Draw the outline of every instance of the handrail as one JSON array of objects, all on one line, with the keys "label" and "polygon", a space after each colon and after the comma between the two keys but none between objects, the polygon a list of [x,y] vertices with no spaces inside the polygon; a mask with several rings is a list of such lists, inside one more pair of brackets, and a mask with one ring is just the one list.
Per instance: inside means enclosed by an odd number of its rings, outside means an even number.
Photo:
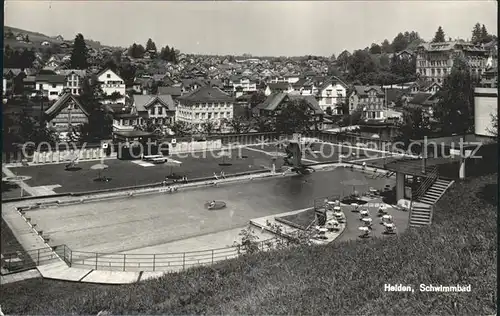
[{"label": "handrail", "polygon": [[437,166],[433,166],[427,173],[425,179],[420,185],[416,191],[414,199],[417,199],[423,196],[432,185],[437,179],[439,177],[438,173],[438,169]]}]

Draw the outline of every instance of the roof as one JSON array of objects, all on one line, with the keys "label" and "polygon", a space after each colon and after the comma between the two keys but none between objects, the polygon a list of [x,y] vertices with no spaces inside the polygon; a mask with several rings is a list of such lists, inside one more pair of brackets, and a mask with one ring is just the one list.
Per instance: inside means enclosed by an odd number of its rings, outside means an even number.
[{"label": "roof", "polygon": [[369,91],[372,90],[376,90],[377,95],[379,96],[383,96],[385,95],[380,86],[359,86],[355,85],[354,88],[355,92],[360,96],[367,96]]},{"label": "roof", "polygon": [[312,96],[292,95],[280,92],[274,93],[268,96],[265,101],[256,107],[261,110],[274,111],[283,101],[288,100],[292,101],[299,100],[305,100],[311,109],[314,110],[315,114],[322,114],[324,113],[321,109],[316,99]]},{"label": "roof", "polygon": [[277,83],[269,83],[268,86],[271,90],[288,90],[289,84],[284,82],[279,82]]},{"label": "roof", "polygon": [[114,73],[116,75],[121,78],[119,75],[120,74],[118,74],[109,68],[106,68],[101,71],[97,73],[96,77],[98,77],[105,73],[106,71],[110,71]]},{"label": "roof", "polygon": [[26,76],[23,80],[23,82],[28,83],[35,83],[36,81],[36,76]]},{"label": "roof", "polygon": [[39,82],[46,82],[54,84],[63,84],[66,82],[66,78],[65,76],[57,75],[37,75],[36,77],[36,81]]},{"label": "roof", "polygon": [[168,111],[175,111],[175,103],[173,100],[171,95],[156,95],[133,95],[134,104],[138,112],[147,111],[149,107],[157,103],[159,103],[166,107],[167,107]]},{"label": "roof", "polygon": [[106,104],[105,106],[107,107],[108,111],[112,112],[114,114],[119,114],[126,113],[130,112],[130,107],[122,104]]},{"label": "roof", "polygon": [[424,105],[425,102],[431,98],[433,94],[429,93],[418,93],[413,96],[413,97],[409,102],[410,104],[419,105]]},{"label": "roof", "polygon": [[423,48],[428,51],[434,52],[445,51],[449,51],[457,49],[461,49],[469,51],[473,51],[482,52],[486,51],[484,48],[473,44],[470,42],[466,42],[462,40],[457,40],[453,41],[433,43],[423,43],[417,47]]},{"label": "roof", "polygon": [[72,69],[68,69],[66,70],[58,70],[57,72],[58,74],[63,76],[67,76],[73,73],[83,78],[84,77],[86,76],[86,71],[84,70]]},{"label": "roof", "polygon": [[205,86],[200,88],[185,95],[179,97],[178,99],[188,103],[214,102],[233,102],[233,98],[228,95],[218,88],[216,87],[209,87]]},{"label": "roof", "polygon": [[276,92],[268,96],[264,102],[258,105],[257,106],[258,109],[272,111],[276,109],[277,107],[283,100],[287,95],[286,93]]},{"label": "roof", "polygon": [[309,106],[315,113],[315,115],[324,114],[324,112],[320,107],[315,97],[311,95],[306,96],[298,95],[289,95],[288,98],[293,101],[296,100],[300,100],[302,99],[306,101]]},{"label": "roof", "polygon": [[20,73],[23,71],[19,68],[4,68],[3,71],[3,75],[5,75],[9,73],[9,72],[13,72],[11,73],[17,76]]},{"label": "roof", "polygon": [[172,97],[176,97],[181,95],[181,88],[179,87],[174,87],[170,86],[172,87],[158,87],[158,94],[163,95],[171,95]]},{"label": "roof", "polygon": [[62,110],[68,105],[68,103],[72,101],[87,117],[89,114],[87,110],[86,110],[75,96],[70,93],[66,93],[60,97],[56,102],[45,111],[45,115],[46,115],[50,118],[54,117]]},{"label": "roof", "polygon": [[407,89],[388,88],[385,93],[386,99],[388,104],[392,102],[395,102],[399,100],[404,96],[409,94],[409,90]]}]

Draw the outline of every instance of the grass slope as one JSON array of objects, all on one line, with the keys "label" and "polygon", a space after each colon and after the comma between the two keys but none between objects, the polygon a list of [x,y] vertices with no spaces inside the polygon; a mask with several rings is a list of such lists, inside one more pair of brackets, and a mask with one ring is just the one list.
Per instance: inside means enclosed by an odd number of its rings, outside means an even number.
[{"label": "grass slope", "polygon": [[[490,196],[498,194],[497,175],[490,175],[455,184],[439,203],[434,214],[434,224],[430,227],[407,231],[398,237],[337,243],[330,245],[262,253],[221,263],[216,266],[192,269],[180,274],[168,275],[156,280],[118,287],[58,282],[35,279],[3,286],[1,304],[5,314],[95,314],[104,309],[116,314],[303,314],[363,315],[368,314],[411,315],[448,314],[487,315],[496,313],[497,206]],[[417,292],[420,283],[439,285],[471,284],[473,293],[435,293]],[[416,288],[415,293],[383,292],[385,283],[411,285]]]}]

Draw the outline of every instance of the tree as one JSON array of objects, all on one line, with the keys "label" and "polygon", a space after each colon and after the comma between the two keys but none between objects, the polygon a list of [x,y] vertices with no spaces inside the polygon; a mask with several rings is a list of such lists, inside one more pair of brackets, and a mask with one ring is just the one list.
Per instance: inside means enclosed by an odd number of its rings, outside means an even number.
[{"label": "tree", "polygon": [[337,60],[336,59],[336,55],[334,54],[333,54],[330,56],[330,60],[333,61]]},{"label": "tree", "polygon": [[155,54],[157,51],[157,49],[155,43],[151,40],[153,39],[149,38],[146,44],[146,51],[153,51]]},{"label": "tree", "polygon": [[207,119],[201,125],[201,131],[203,135],[209,136],[215,133],[216,131],[216,125],[213,120]]},{"label": "tree", "polygon": [[491,121],[492,125],[491,126],[488,130],[493,136],[498,137],[498,115],[496,112],[495,114],[491,114]]},{"label": "tree", "polygon": [[370,48],[369,51],[372,54],[381,54],[382,50],[381,46],[380,46],[377,44],[373,43]]},{"label": "tree", "polygon": [[139,45],[135,43],[130,47],[129,46],[128,52],[129,56],[133,58],[143,58],[144,54],[145,54],[145,50],[143,46],[139,44]]},{"label": "tree", "polygon": [[472,33],[471,42],[475,44],[480,43],[482,39],[482,32],[481,25],[480,23],[476,23],[472,31]]},{"label": "tree", "polygon": [[430,130],[429,119],[425,114],[422,107],[417,107],[413,106],[411,107],[405,107],[403,110],[403,120],[399,127],[399,135],[396,137],[401,141],[402,141],[407,145],[409,144],[411,139],[421,139],[428,134]]},{"label": "tree", "polygon": [[304,132],[309,131],[312,124],[311,119],[313,118],[314,112],[310,109],[309,105],[305,99],[299,99],[286,102],[281,110],[279,110],[276,116],[276,131],[281,134],[287,134],[300,133]]},{"label": "tree", "polygon": [[394,52],[399,52],[406,49],[409,43],[408,38],[409,38],[409,34],[408,33],[406,37],[403,33],[398,33],[398,34],[394,39],[391,45]]},{"label": "tree", "polygon": [[371,73],[376,71],[376,66],[373,60],[370,55],[366,52],[362,50],[356,50],[352,56],[349,61],[348,67],[349,71],[349,76],[352,78],[359,78],[361,75]]},{"label": "tree", "polygon": [[445,34],[441,26],[439,26],[432,41],[434,43],[441,42],[445,42]]},{"label": "tree", "polygon": [[176,121],[175,123],[170,126],[170,128],[174,134],[175,136],[180,137],[186,136],[191,134],[193,130],[193,127],[189,124],[183,121]]},{"label": "tree", "polygon": [[84,70],[88,68],[88,51],[85,40],[82,34],[80,32],[75,38],[71,55],[71,68],[74,69],[80,69]]},{"label": "tree", "polygon": [[273,116],[264,116],[256,115],[256,114],[252,116],[252,127],[258,132],[262,133],[275,131],[276,127],[276,118]]},{"label": "tree", "polygon": [[441,98],[436,107],[434,115],[441,127],[442,131],[448,135],[455,134],[465,134],[473,129],[474,120],[473,109],[474,95],[473,91],[474,89],[469,67],[465,61],[460,58],[455,58],[453,66],[450,75],[445,79],[443,87],[440,92]]},{"label": "tree", "polygon": [[130,63],[121,63],[119,67],[119,72],[120,76],[124,81],[126,86],[130,86],[133,85],[136,74],[137,69],[136,66],[135,66]]},{"label": "tree", "polygon": [[230,127],[232,131],[233,132],[237,134],[246,133],[248,133],[252,126],[251,125],[249,120],[242,116],[236,116],[229,120],[227,123]]},{"label": "tree", "polygon": [[105,96],[95,76],[82,81],[82,92],[80,96],[80,100],[87,109],[89,113],[88,122],[79,126],[74,129],[73,133],[80,142],[90,142],[101,141],[99,140],[110,138],[112,133],[112,118],[111,114],[107,112],[104,106],[101,102],[104,98],[115,98],[116,96]]},{"label": "tree", "polygon": [[20,127],[19,134],[19,139],[24,143],[28,141],[32,141],[37,145],[42,142],[46,142],[52,145],[58,141],[58,136],[56,132],[48,128],[35,119],[24,110],[23,113],[19,118],[18,123]]},{"label": "tree", "polygon": [[397,57],[399,56],[394,55],[391,61],[391,67],[390,65],[391,72],[397,76],[401,77],[401,80],[406,81],[410,81],[415,78],[416,70],[416,59],[414,56],[410,59],[402,58]]},{"label": "tree", "polygon": [[386,39],[382,42],[381,47],[382,51],[385,53],[392,53],[393,51],[392,47],[388,40]]}]

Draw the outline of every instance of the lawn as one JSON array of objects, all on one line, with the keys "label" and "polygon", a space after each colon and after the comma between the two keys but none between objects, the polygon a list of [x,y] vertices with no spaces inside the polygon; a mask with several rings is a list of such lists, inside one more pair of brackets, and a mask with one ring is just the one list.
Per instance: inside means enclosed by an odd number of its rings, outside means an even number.
[{"label": "lawn", "polygon": [[288,222],[293,223],[295,227],[302,227],[303,229],[307,229],[316,218],[316,214],[314,209],[310,209],[302,212],[290,215],[284,216],[278,218]]},{"label": "lawn", "polygon": [[[493,200],[484,198],[489,193],[498,193],[497,174],[467,180],[454,185],[436,206],[433,226],[407,231],[396,238],[377,238],[360,242],[336,242],[330,245],[298,248],[258,254],[224,262],[212,267],[198,268],[141,283],[116,287],[76,284],[36,279],[3,285],[2,308],[5,314],[95,314],[104,309],[116,314],[302,314],[362,315],[367,314],[402,315],[457,314],[464,315],[488,315],[496,313],[497,245],[497,208]],[[471,285],[472,293],[431,293],[418,291],[419,284],[450,285]],[[416,293],[384,292],[384,284],[396,284],[413,285]]]},{"label": "lawn", "polygon": [[[211,177],[215,173],[219,174],[223,171],[226,175],[249,171],[264,170],[264,167],[270,168],[272,163],[270,157],[264,153],[241,149],[235,149],[230,152],[231,156],[224,159],[220,157],[221,151],[198,153],[194,153],[189,156],[172,155],[172,159],[183,162],[178,168],[160,164],[148,167],[144,167],[131,161],[111,159],[104,162],[109,168],[102,173],[107,177],[112,179],[108,182],[97,182],[93,180],[98,176],[98,171],[89,169],[99,161],[87,162],[80,162],[76,171],[66,171],[63,164],[51,164],[35,166],[14,168],[10,169],[16,174],[30,176],[26,183],[31,186],[61,185],[61,187],[53,189],[56,193],[77,192],[142,185],[161,182],[172,172],[178,175],[185,176],[189,179],[205,177]],[[279,159],[275,162],[278,168],[283,164],[283,160]],[[228,164],[221,167],[220,163]]]},{"label": "lawn", "polygon": [[3,218],[2,217],[1,224],[1,238],[0,242],[1,248],[1,253],[5,254],[6,253],[12,253],[18,251],[24,251],[23,247],[21,245],[16,238],[12,232],[10,228]]}]

